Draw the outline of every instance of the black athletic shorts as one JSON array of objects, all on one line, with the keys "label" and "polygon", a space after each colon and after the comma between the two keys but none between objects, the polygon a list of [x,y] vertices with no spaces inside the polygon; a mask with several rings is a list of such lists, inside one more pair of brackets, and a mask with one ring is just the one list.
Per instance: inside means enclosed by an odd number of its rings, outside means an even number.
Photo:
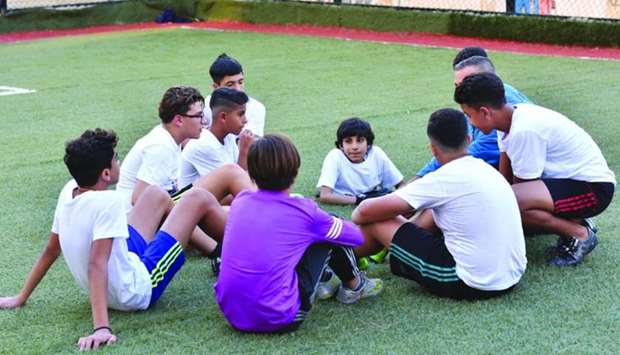
[{"label": "black athletic shorts", "polygon": [[554,210],[553,214],[559,217],[568,219],[575,218],[584,218],[596,216],[605,210],[610,203],[613,197],[615,186],[611,183],[592,183],[568,179],[542,179],[550,193],[554,204]]},{"label": "black athletic shorts", "polygon": [[492,298],[506,293],[513,289],[514,285],[505,290],[497,291],[486,291],[473,288],[465,284],[456,274],[456,265],[444,242],[443,237],[434,235],[430,232],[412,223],[404,223],[395,234],[390,247],[390,266],[393,274],[415,281],[432,293],[442,297],[471,300]]}]

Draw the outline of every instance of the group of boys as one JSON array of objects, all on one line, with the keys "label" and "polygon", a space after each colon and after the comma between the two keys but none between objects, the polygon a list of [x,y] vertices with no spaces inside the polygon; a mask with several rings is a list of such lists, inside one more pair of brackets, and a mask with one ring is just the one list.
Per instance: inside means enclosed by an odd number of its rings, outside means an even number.
[{"label": "group of boys", "polygon": [[[0,308],[21,307],[61,252],[78,285],[90,294],[94,332],[78,340],[79,349],[91,349],[117,341],[110,327],[107,309],[140,310],[153,306],[185,260],[185,249],[191,246],[215,261],[221,257],[221,268],[215,288],[217,301],[226,319],[237,330],[257,332],[287,332],[297,329],[305,319],[316,297],[327,298],[333,295],[344,304],[381,293],[382,280],[369,278],[357,268],[357,259],[388,248],[392,273],[415,281],[434,294],[455,299],[483,299],[508,293],[518,284],[526,269],[524,230],[551,232],[560,236],[549,261],[557,266],[576,265],[597,245],[596,228],[589,218],[603,212],[613,197],[615,178],[596,144],[587,133],[559,113],[531,104],[528,98],[501,80],[483,48],[468,46],[454,59],[455,89],[454,99],[463,110],[441,109],[431,114],[426,130],[434,158],[407,185],[384,152],[373,146],[374,135],[338,134],[337,149],[328,156],[334,169],[350,166],[360,171],[377,170],[378,163],[362,164],[375,159],[385,166],[387,185],[398,190],[369,196],[358,194],[337,196],[340,173],[333,174],[325,164],[319,183],[321,202],[358,204],[350,222],[323,212],[313,200],[293,197],[289,193],[300,166],[300,156],[290,139],[279,135],[263,135],[265,106],[243,93],[244,76],[240,63],[223,54],[211,65],[214,92],[205,99],[196,89],[176,86],[165,92],[158,110],[162,123],[135,143],[120,168],[115,148],[118,139],[113,131],[88,130],[78,138],[67,143],[64,160],[73,178],[60,192],[49,240],[17,296],[0,298]],[[361,119],[352,119],[345,124],[355,132],[370,130]],[[344,174],[345,178],[357,182],[355,174]],[[116,183],[116,191],[106,190]]]}]

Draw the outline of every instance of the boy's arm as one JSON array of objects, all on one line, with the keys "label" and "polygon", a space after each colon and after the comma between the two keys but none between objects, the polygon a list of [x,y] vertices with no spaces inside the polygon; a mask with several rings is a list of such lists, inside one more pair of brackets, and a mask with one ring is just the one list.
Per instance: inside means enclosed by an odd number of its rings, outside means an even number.
[{"label": "boy's arm", "polygon": [[11,309],[20,307],[24,305],[33,291],[59,256],[61,251],[58,236],[56,233],[51,232],[46,246],[42,253],[36,261],[27,277],[19,294],[11,297],[0,297],[0,309]]},{"label": "boy's arm", "polygon": [[114,239],[112,238],[94,240],[91,247],[88,270],[88,274],[91,304],[93,319],[93,333],[85,337],[81,337],[78,341],[77,346],[82,350],[96,349],[100,346],[113,344],[117,339],[109,326],[107,303],[108,273],[107,266]]},{"label": "boy's arm", "polygon": [[509,184],[513,184],[514,183],[513,178],[513,173],[510,160],[506,152],[500,152],[499,169],[499,171],[505,178],[509,183]]},{"label": "boy's arm", "polygon": [[362,225],[387,220],[412,211],[412,207],[404,200],[394,193],[392,193],[384,196],[363,201],[353,212],[352,217],[352,221],[357,224]]},{"label": "boy's arm", "polygon": [[336,193],[330,188],[326,186],[321,186],[319,190],[319,198],[320,202],[328,204],[351,205],[355,204],[358,199],[354,196],[341,195]]}]

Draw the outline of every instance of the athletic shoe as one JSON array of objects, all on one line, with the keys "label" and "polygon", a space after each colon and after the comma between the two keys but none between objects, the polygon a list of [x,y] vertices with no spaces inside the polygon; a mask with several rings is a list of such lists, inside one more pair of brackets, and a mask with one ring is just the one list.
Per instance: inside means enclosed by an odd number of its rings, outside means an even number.
[{"label": "athletic shoe", "polygon": [[388,253],[388,250],[384,248],[379,252],[375,254],[368,257],[370,260],[371,261],[375,263],[380,264],[384,262]]},{"label": "athletic shoe", "polygon": [[573,237],[572,237],[560,248],[558,255],[552,258],[549,263],[556,266],[575,266],[582,262],[584,257],[594,249],[598,243],[597,237],[593,230],[588,228],[588,237],[584,240],[579,240]]},{"label": "athletic shoe", "polygon": [[356,302],[363,298],[374,297],[381,293],[383,289],[383,281],[377,278],[375,279],[368,278],[364,273],[360,273],[359,276],[361,284],[357,288],[356,290],[347,288],[343,285],[340,286],[336,295],[336,299],[340,302],[346,304],[351,304]]},{"label": "athletic shoe", "polygon": [[324,275],[328,275],[325,281],[321,280],[317,289],[316,294],[316,298],[323,300],[331,298],[337,292],[339,288],[341,283],[339,279],[333,272],[331,269],[327,268],[324,272]]},{"label": "athletic shoe", "polygon": [[582,223],[580,224],[591,230],[596,234],[598,231],[598,229],[593,219],[591,218],[584,218]]},{"label": "athletic shoe", "polygon": [[[559,237],[557,241],[555,246],[549,247],[545,250],[547,256],[550,258],[556,257],[558,255],[572,242],[572,238],[567,238]],[[585,227],[590,231],[591,231],[595,234],[599,231],[593,219],[591,218],[586,218],[582,221],[581,225]]]},{"label": "athletic shoe", "polygon": [[221,259],[220,257],[216,257],[212,259],[210,259],[211,268],[213,273],[215,277],[218,277],[219,275],[221,263]]}]

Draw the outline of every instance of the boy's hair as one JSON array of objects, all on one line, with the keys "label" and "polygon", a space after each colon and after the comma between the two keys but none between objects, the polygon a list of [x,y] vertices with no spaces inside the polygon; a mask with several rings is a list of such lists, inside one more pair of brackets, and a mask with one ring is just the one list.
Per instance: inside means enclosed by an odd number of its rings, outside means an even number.
[{"label": "boy's hair", "polygon": [[429,119],[427,127],[427,134],[430,140],[443,151],[456,151],[462,149],[467,145],[468,129],[467,120],[463,112],[456,110],[447,108],[438,110],[432,113]]},{"label": "boy's hair", "polygon": [[469,47],[465,47],[459,51],[456,55],[453,60],[453,68],[462,61],[466,59],[475,56],[489,57],[486,51],[481,47],[477,46],[471,46]]},{"label": "boy's hair", "polygon": [[459,104],[469,106],[478,110],[482,106],[486,106],[497,109],[501,108],[506,102],[504,88],[502,81],[498,76],[492,73],[481,73],[466,77],[455,89],[454,100]]},{"label": "boy's hair", "polygon": [[177,114],[182,115],[187,113],[192,105],[197,102],[201,102],[204,103],[204,98],[196,88],[180,86],[178,87],[171,87],[164,93],[159,106],[159,116],[163,123],[170,123]]},{"label": "boy's hair", "polygon": [[335,144],[337,148],[342,148],[342,143],[345,138],[355,136],[365,137],[369,148],[373,143],[375,137],[370,124],[366,121],[359,118],[354,117],[352,118],[348,118],[341,122],[337,130],[337,140]]},{"label": "boy's hair", "polygon": [[225,53],[221,53],[212,64],[209,70],[209,73],[214,83],[219,83],[225,76],[229,76],[236,75],[243,72],[243,69],[240,63],[235,59],[229,56]]},{"label": "boy's hair", "polygon": [[249,101],[249,97],[244,92],[230,88],[225,87],[221,87],[212,92],[209,104],[211,110],[214,117],[220,112],[225,111],[229,112],[235,109],[239,106],[244,105]]},{"label": "boy's hair", "polygon": [[115,154],[114,150],[117,144],[118,139],[114,131],[108,131],[98,128],[94,130],[86,130],[79,138],[66,142],[64,161],[71,175],[80,187],[85,187],[92,186],[96,184],[101,173],[105,169],[111,168],[112,160]]},{"label": "boy's hair", "polygon": [[491,61],[488,57],[478,56],[474,56],[466,59],[460,62],[454,66],[454,71],[458,71],[470,67],[476,67],[479,73],[495,73],[495,67]]},{"label": "boy's hair", "polygon": [[268,134],[253,143],[249,149],[247,161],[249,175],[255,182],[259,188],[264,190],[281,191],[287,189],[293,184],[298,172],[301,162],[299,154],[293,142],[286,136],[279,134]]}]

